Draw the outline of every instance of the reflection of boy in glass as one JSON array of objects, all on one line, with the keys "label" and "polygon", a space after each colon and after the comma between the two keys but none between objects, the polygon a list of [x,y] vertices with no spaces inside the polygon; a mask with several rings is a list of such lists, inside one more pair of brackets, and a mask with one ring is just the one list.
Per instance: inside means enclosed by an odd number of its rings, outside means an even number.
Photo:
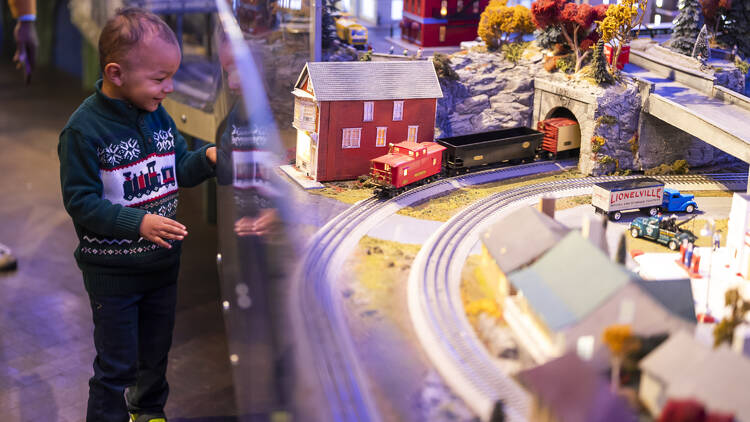
[{"label": "reflection of boy in glass", "polygon": [[[222,134],[218,144],[219,152],[223,162],[217,169],[217,179],[220,184],[231,184],[234,188],[234,201],[238,217],[233,228],[237,236],[262,236],[268,233],[279,219],[271,198],[278,195],[270,179],[272,172],[273,155],[268,144],[268,130],[272,122],[265,122],[255,113],[248,118],[245,105],[242,100],[236,100],[226,120],[226,127]],[[226,73],[227,87],[236,98],[240,93],[241,89],[239,76],[229,42],[222,40],[219,50],[219,57],[222,67]]]}]

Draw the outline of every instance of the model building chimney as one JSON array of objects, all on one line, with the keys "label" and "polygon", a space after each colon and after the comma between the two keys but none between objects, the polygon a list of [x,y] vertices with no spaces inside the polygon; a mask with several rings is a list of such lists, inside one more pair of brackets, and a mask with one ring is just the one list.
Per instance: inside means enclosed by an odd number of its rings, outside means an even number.
[{"label": "model building chimney", "polygon": [[555,218],[555,198],[550,196],[541,197],[538,204],[538,210],[553,219]]},{"label": "model building chimney", "polygon": [[599,214],[594,215],[584,215],[582,223],[581,232],[582,236],[598,247],[609,257],[609,251],[606,236],[607,218]]}]

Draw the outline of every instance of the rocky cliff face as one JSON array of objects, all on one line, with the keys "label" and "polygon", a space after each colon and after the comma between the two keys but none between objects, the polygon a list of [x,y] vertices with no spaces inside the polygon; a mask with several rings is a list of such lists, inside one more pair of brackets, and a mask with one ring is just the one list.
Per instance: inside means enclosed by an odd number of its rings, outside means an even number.
[{"label": "rocky cliff face", "polygon": [[[580,124],[581,134],[581,147],[579,169],[586,174],[609,174],[619,170],[645,170],[679,160],[686,160],[690,168],[732,161],[732,157],[686,133],[641,112],[641,92],[646,95],[648,88],[625,76],[620,83],[607,87],[600,87],[587,80],[556,73],[547,73],[542,66],[542,54],[533,47],[524,54],[524,58],[515,64],[504,59],[502,55],[475,49],[450,55],[450,66],[457,72],[458,80],[452,81],[440,80],[444,97],[438,101],[436,123],[438,137],[454,136],[518,126],[536,127],[536,120],[548,118],[554,109],[565,108],[573,114]],[[734,74],[728,72],[726,84],[731,88],[737,88]],[[534,77],[540,82],[535,94],[541,98],[535,98]]]},{"label": "rocky cliff face", "polygon": [[539,52],[527,51],[526,57],[515,64],[504,59],[502,54],[482,52],[477,49],[456,53],[450,57],[450,64],[460,78],[456,81],[440,80],[444,97],[438,101],[436,120],[437,131],[436,136],[441,137],[454,136],[518,126],[527,126],[531,124],[531,106],[533,102],[533,78],[544,71],[541,64],[542,56]]}]

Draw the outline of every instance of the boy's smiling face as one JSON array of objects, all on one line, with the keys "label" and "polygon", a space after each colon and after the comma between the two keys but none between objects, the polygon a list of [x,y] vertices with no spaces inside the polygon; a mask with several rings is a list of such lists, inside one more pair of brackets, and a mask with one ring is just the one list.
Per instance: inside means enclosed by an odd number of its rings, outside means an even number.
[{"label": "boy's smiling face", "polygon": [[124,61],[120,67],[119,77],[113,79],[121,97],[141,109],[151,112],[155,111],[166,96],[173,91],[173,77],[179,67],[181,59],[180,51],[178,46],[159,37],[151,35],[147,37],[130,52],[126,56]]}]

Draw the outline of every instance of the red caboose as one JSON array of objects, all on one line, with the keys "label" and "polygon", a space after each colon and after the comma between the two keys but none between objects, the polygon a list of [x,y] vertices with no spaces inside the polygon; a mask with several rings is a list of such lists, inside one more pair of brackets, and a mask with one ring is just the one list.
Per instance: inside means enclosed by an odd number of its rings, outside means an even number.
[{"label": "red caboose", "polygon": [[389,153],[370,161],[370,174],[374,182],[389,191],[400,190],[407,185],[430,178],[440,173],[442,166],[442,154],[445,149],[442,145],[432,142],[423,142],[419,143],[407,141],[389,145]]}]

